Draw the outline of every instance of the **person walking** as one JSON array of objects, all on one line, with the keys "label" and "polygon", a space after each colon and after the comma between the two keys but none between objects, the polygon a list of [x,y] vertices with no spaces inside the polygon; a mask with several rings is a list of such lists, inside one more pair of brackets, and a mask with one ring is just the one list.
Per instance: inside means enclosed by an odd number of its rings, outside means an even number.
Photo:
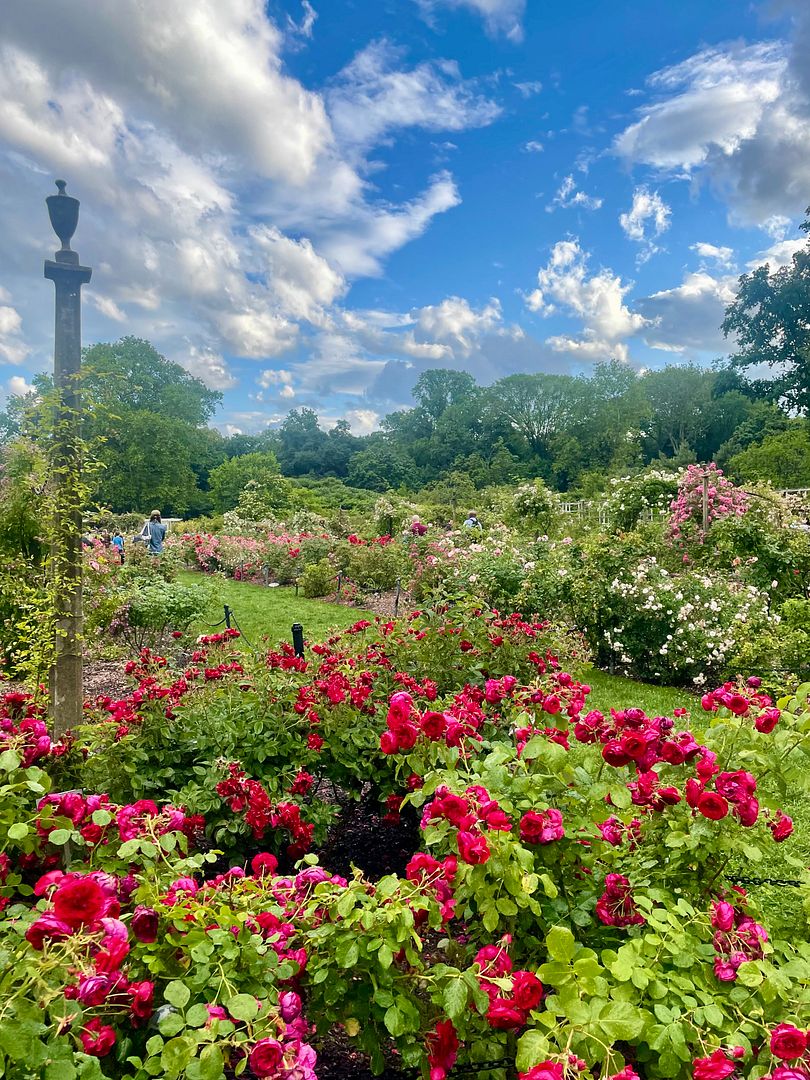
[{"label": "person walking", "polygon": [[121,564],[123,564],[125,560],[124,549],[124,539],[119,529],[115,529],[111,542],[117,553]]},{"label": "person walking", "polygon": [[167,527],[162,522],[159,510],[153,510],[147,524],[148,533],[147,550],[150,555],[160,555],[163,551],[163,545],[167,531]]}]

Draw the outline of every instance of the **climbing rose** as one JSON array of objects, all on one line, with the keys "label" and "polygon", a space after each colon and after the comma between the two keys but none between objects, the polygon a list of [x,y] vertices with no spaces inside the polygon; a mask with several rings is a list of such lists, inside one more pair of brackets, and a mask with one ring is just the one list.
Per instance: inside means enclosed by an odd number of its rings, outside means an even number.
[{"label": "climbing rose", "polygon": [[116,1034],[112,1027],[103,1024],[99,1018],[95,1017],[88,1022],[80,1035],[83,1050],[86,1054],[98,1057],[102,1057],[109,1053],[116,1041]]},{"label": "climbing rose", "polygon": [[781,1023],[772,1031],[770,1041],[770,1048],[773,1055],[779,1058],[788,1060],[801,1057],[807,1048],[807,1034],[790,1024]]},{"label": "climbing rose", "polygon": [[776,842],[781,842],[788,838],[793,832],[793,822],[791,817],[783,814],[781,810],[777,812],[777,816],[775,820],[770,826],[773,837]]},{"label": "climbing rose", "polygon": [[693,1064],[693,1080],[724,1080],[734,1072],[735,1064],[726,1055],[722,1049],[716,1049],[709,1057],[694,1059]]},{"label": "climbing rose", "polygon": [[249,1065],[254,1074],[260,1078],[269,1077],[276,1073],[283,1058],[283,1050],[281,1044],[273,1039],[265,1038],[255,1044],[249,1055]]},{"label": "climbing rose", "polygon": [[704,816],[712,820],[720,820],[727,816],[729,808],[728,803],[724,797],[714,792],[704,792],[697,800],[697,810]]},{"label": "climbing rose", "polygon": [[54,916],[75,928],[84,923],[96,922],[104,914],[109,906],[109,899],[101,887],[93,878],[87,876],[72,880],[62,880],[54,897]]},{"label": "climbing rose", "polygon": [[564,837],[563,819],[560,810],[550,809],[542,812],[530,811],[523,815],[520,824],[520,836],[524,842],[534,844],[546,844]]},{"label": "climbing rose", "polygon": [[519,1080],[563,1080],[564,1074],[563,1063],[546,1060],[531,1068],[528,1072],[519,1074]]},{"label": "climbing rose", "polygon": [[251,869],[254,875],[258,877],[274,874],[278,866],[278,860],[273,854],[264,852],[254,856],[251,862]]},{"label": "climbing rose", "polygon": [[490,856],[490,850],[486,838],[482,835],[466,831],[460,831],[457,835],[457,843],[459,854],[464,861],[473,865],[486,863]]},{"label": "climbing rose", "polygon": [[131,929],[137,940],[143,943],[152,943],[156,941],[158,929],[158,914],[154,909],[139,904],[135,909],[131,923]]}]

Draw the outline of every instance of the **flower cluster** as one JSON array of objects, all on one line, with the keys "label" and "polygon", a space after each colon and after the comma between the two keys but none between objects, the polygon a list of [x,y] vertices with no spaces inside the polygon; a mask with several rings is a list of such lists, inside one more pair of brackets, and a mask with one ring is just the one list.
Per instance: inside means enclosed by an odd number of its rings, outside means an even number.
[{"label": "flower cluster", "polygon": [[[717,979],[723,982],[736,981],[738,968],[746,961],[761,959],[763,955],[763,943],[769,939],[765,929],[750,916],[742,908],[727,900],[717,900],[712,907],[711,924],[714,929],[713,942],[717,955],[714,961],[714,971]],[[736,889],[735,895],[738,902],[743,902],[745,898],[744,890]]]},{"label": "flower cluster", "polygon": [[66,753],[68,746],[65,741],[53,742],[48,733],[42,707],[31,694],[21,691],[9,691],[0,696],[0,749],[16,751],[24,768],[48,758],[57,758]]},{"label": "flower cluster", "polygon": [[708,525],[729,514],[743,516],[749,508],[750,500],[746,492],[734,486],[713,462],[706,466],[689,465],[679,480],[676,498],[671,504],[670,533],[674,539],[681,540],[688,525],[703,527],[704,499],[706,504]]},{"label": "flower cluster", "polygon": [[533,972],[525,970],[513,970],[513,965],[507,951],[511,938],[507,934],[499,943],[485,946],[478,951],[474,961],[478,968],[479,985],[486,994],[489,1002],[486,1017],[489,1026],[501,1030],[514,1030],[525,1025],[532,1010],[538,1007],[543,997],[543,985]]}]

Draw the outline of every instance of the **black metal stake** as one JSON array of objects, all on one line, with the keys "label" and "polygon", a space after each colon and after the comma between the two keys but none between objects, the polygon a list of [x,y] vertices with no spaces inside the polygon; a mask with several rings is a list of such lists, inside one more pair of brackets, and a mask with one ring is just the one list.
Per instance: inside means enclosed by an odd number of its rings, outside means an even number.
[{"label": "black metal stake", "polygon": [[231,618],[232,612],[230,607],[226,604],[224,607],[224,611],[226,627],[227,629],[231,629]]},{"label": "black metal stake", "polygon": [[294,651],[296,657],[304,657],[304,632],[302,624],[296,622],[291,626]]},{"label": "black metal stake", "polygon": [[396,582],[396,589],[394,603],[394,617],[396,618],[398,614],[399,605],[401,592],[401,580],[399,577]]},{"label": "black metal stake", "polygon": [[342,582],[343,577],[342,572],[338,572],[337,579],[337,593],[338,597],[341,594]]}]

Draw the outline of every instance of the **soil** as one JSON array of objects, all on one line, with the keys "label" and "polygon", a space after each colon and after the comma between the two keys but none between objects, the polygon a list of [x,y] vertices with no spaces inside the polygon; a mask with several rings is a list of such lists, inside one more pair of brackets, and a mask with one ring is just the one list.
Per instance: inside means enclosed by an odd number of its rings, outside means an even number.
[{"label": "soil", "polygon": [[[358,605],[340,595],[334,594],[322,599],[348,607],[359,607],[382,617],[393,618],[396,601],[396,590],[391,590],[382,592],[365,594]],[[400,594],[398,608],[398,616],[402,617],[412,610],[414,605],[411,596],[403,590]]]},{"label": "soil", "polygon": [[387,1063],[384,1071],[376,1076],[372,1073],[367,1057],[356,1049],[341,1029],[336,1029],[320,1039],[313,1039],[313,1045],[317,1054],[317,1072],[318,1080],[402,1080],[417,1075],[412,1071],[401,1070],[395,1063]]},{"label": "soil", "polygon": [[95,660],[86,664],[84,670],[84,691],[86,699],[92,700],[99,696],[109,696],[115,699],[121,698],[130,692],[133,688],[132,682],[123,672],[124,663],[120,660],[111,661]]},{"label": "soil", "polygon": [[322,849],[318,854],[321,865],[330,872],[350,877],[352,864],[358,867],[370,881],[391,873],[404,874],[406,866],[419,844],[419,829],[415,812],[407,806],[396,824],[385,820],[379,804],[366,800],[358,805],[345,807]]}]

